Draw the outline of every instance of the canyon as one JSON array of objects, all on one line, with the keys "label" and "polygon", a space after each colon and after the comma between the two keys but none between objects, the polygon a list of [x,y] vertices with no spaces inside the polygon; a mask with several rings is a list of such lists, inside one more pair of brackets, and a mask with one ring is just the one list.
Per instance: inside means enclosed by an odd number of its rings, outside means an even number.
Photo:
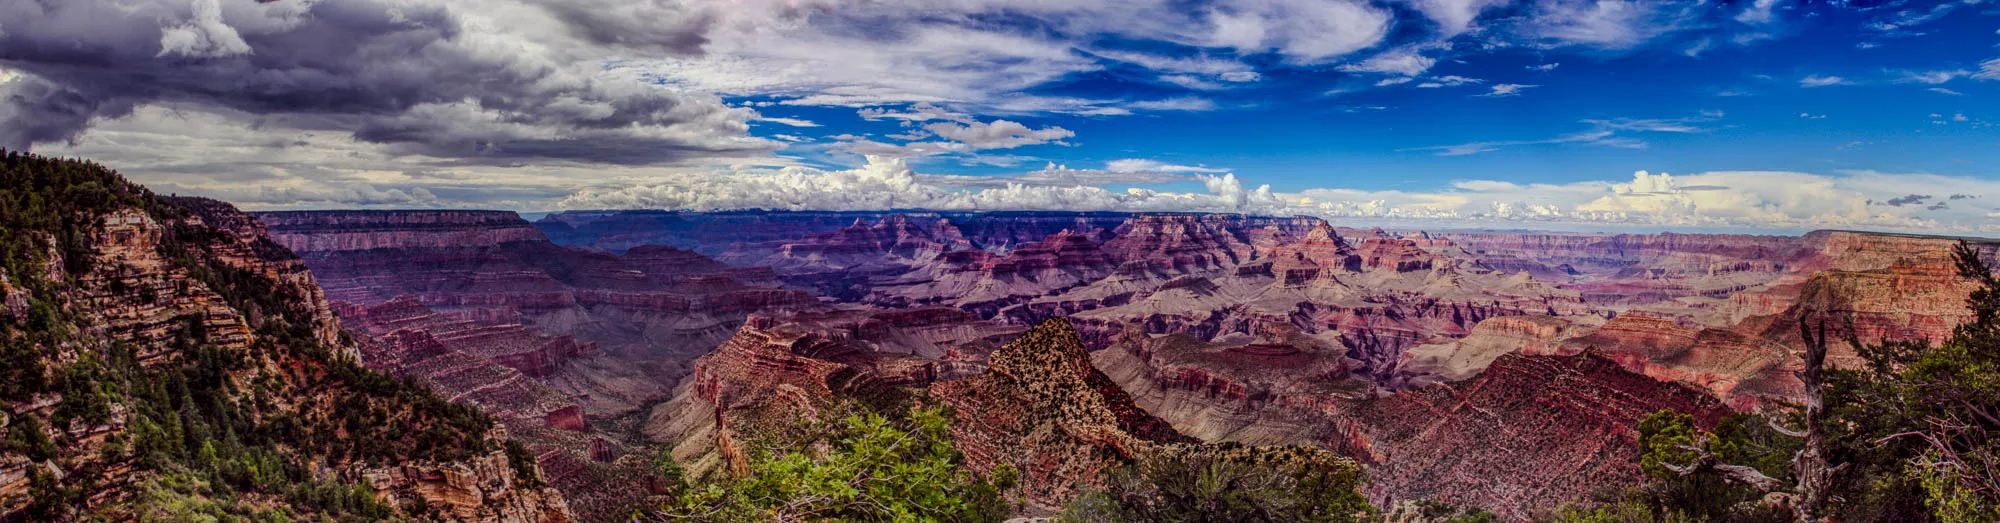
[{"label": "canyon", "polygon": [[[762,435],[796,419],[829,417],[852,405],[898,405],[917,393],[945,402],[973,420],[962,444],[974,468],[997,465],[1026,405],[1000,403],[986,392],[1011,387],[1005,346],[1055,320],[1079,347],[1064,368],[1093,367],[1082,379],[1105,406],[1120,437],[1091,440],[1126,451],[1138,442],[1294,445],[1324,450],[1368,466],[1372,501],[1430,499],[1486,508],[1511,519],[1588,496],[1592,487],[1636,483],[1636,422],[1657,409],[1679,409],[1706,423],[1797,398],[1798,318],[1835,318],[1841,333],[1867,343],[1890,339],[1940,340],[1960,321],[1969,286],[1953,274],[1949,255],[1957,239],[1835,231],[1788,236],[1383,230],[1340,227],[1320,219],[1233,215],[1010,212],[563,212],[530,221],[507,213],[265,212],[274,240],[301,254],[344,316],[378,317],[386,307],[433,320],[356,321],[372,333],[400,340],[421,331],[501,374],[521,392],[480,391],[516,432],[556,431],[564,437],[533,439],[558,486],[565,471],[582,475],[580,441],[603,441],[629,463],[645,448],[661,448],[698,471],[739,469]],[[1024,473],[1020,499],[1049,511],[1112,463],[1010,462]],[[1839,365],[1858,361],[1844,346],[1831,357]],[[1991,258],[1997,245],[1974,241]]]},{"label": "canyon", "polygon": [[[28,318],[47,299],[44,281],[66,281],[73,318],[133,353],[138,369],[180,361],[191,336],[232,351],[283,341],[327,348],[329,361],[352,361],[481,414],[480,451],[388,462],[321,459],[322,477],[369,485],[391,507],[456,520],[614,520],[655,502],[672,488],[653,474],[660,455],[684,465],[690,478],[736,476],[798,426],[931,403],[950,407],[953,440],[973,473],[1018,472],[1010,497],[1025,515],[1051,514],[1133,461],[1178,456],[1366,472],[1365,497],[1380,507],[1420,499],[1483,508],[1511,521],[1638,480],[1637,422],[1657,410],[1679,410],[1706,427],[1734,412],[1766,411],[1800,398],[1801,321],[1858,341],[1941,340],[1968,317],[1962,305],[1975,286],[1955,276],[1952,238],[1832,231],[1790,236],[1395,230],[1345,227],[1316,218],[1183,213],[606,211],[552,213],[532,221],[509,211],[237,211],[226,203],[179,197],[153,207],[112,208],[82,232],[89,250],[59,249],[55,237],[39,238],[39,265],[10,266],[0,285],[8,318]],[[132,429],[134,414],[117,405],[99,422],[75,422],[52,433],[78,444],[58,471],[131,477],[128,463],[85,458]],[[0,463],[0,498],[17,504],[42,465],[10,452]],[[55,420],[64,398],[42,395],[9,404],[8,419]],[[265,281],[273,300],[213,286]],[[91,504],[131,498],[131,487],[103,489]],[[272,409],[317,413],[310,394]],[[1860,363],[1843,345],[1829,356],[1835,367]],[[1982,257],[1994,258],[2000,243],[1970,240]],[[74,347],[50,361],[76,362]]]}]

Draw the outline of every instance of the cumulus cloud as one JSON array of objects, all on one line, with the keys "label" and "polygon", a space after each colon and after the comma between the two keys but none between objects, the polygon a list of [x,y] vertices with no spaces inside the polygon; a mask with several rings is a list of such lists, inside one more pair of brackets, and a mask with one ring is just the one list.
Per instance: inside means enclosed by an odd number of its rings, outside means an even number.
[{"label": "cumulus cloud", "polygon": [[1121,193],[1086,185],[1057,186],[1017,183],[979,189],[951,189],[928,183],[900,158],[868,157],[865,165],[850,170],[828,171],[797,167],[766,173],[708,173],[683,175],[624,187],[583,189],[562,200],[557,207],[567,209],[657,208],[691,210],[764,209],[882,210],[908,208],[951,210],[1020,210],[1248,212],[1267,213],[1284,207],[1267,185],[1248,189],[1232,175],[1200,177],[1209,193],[1174,193],[1135,188]]},{"label": "cumulus cloud", "polygon": [[[687,174],[582,190],[564,199],[559,206],[566,209],[653,208],[696,210],[751,209],[815,209],[876,210],[895,209],[1238,212],[1271,215],[1308,215],[1359,224],[1405,221],[1442,226],[1551,226],[1556,225],[1738,228],[1793,231],[1820,228],[1855,228],[1920,231],[2000,232],[1973,195],[2000,189],[2000,182],[1940,175],[1851,172],[1830,175],[1798,172],[1724,171],[1681,176],[1639,170],[1628,178],[1551,184],[1523,184],[1491,180],[1463,180],[1433,191],[1372,190],[1326,187],[1287,193],[1252,184],[1231,173],[1120,172],[1114,169],[1074,169],[1055,164],[1017,176],[1001,177],[920,174],[899,159],[875,157],[856,169],[833,171],[796,167],[773,171]],[[1095,185],[1156,183],[1182,180],[1200,181],[1200,192],[1171,192],[1142,188],[1113,191]],[[1896,191],[1913,185],[1949,190],[1950,198],[1935,198]]]},{"label": "cumulus cloud", "polygon": [[9,21],[0,35],[0,63],[22,75],[4,86],[0,146],[19,148],[77,138],[94,120],[124,117],[146,104],[171,102],[264,115],[295,115],[312,130],[347,133],[359,140],[390,145],[410,153],[497,162],[542,159],[635,163],[670,163],[696,158],[762,155],[778,147],[776,143],[744,136],[754,111],[729,107],[713,96],[603,78],[578,63],[592,57],[575,49],[537,43],[532,25],[509,24],[505,34],[472,5],[355,0],[338,2],[274,1],[75,0],[62,2],[10,2],[0,5],[0,18]]}]

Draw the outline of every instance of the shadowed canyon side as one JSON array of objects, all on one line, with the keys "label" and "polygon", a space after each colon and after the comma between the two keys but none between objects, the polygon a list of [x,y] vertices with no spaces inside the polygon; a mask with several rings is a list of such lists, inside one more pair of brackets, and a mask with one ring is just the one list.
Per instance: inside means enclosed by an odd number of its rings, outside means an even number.
[{"label": "shadowed canyon side", "polygon": [[573,518],[562,495],[545,485],[531,457],[512,452],[508,432],[474,409],[451,404],[414,385],[363,369],[355,363],[363,351],[342,329],[313,277],[292,253],[269,240],[261,224],[227,204],[210,200],[159,197],[96,165],[7,153],[0,163],[8,200],[43,203],[6,212],[4,289],[8,306],[0,322],[0,339],[7,347],[4,424],[10,438],[0,453],[0,510],[10,519],[180,519],[202,514],[241,517],[401,517],[456,521],[568,521]]}]

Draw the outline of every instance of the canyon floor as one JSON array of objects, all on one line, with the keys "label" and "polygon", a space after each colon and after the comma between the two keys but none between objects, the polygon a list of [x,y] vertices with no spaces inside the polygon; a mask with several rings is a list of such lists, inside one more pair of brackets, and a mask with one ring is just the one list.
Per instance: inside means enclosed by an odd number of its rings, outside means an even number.
[{"label": "canyon floor", "polygon": [[[311,211],[258,213],[271,239],[301,256],[371,368],[418,379],[451,400],[479,406],[535,452],[547,477],[583,520],[612,518],[660,492],[645,470],[662,449],[697,472],[730,465],[761,429],[827,414],[843,401],[890,403],[918,394],[956,406],[963,451],[976,466],[1007,462],[1023,471],[1019,497],[1043,513],[1060,505],[1109,465],[1094,456],[1229,443],[1310,448],[1365,465],[1371,480],[1364,493],[1378,505],[1420,498],[1483,508],[1510,519],[1638,480],[1635,424],[1650,412],[1674,408],[1708,424],[1730,413],[1772,408],[1799,397],[1799,318],[1834,318],[1835,335],[1863,341],[1942,338],[1967,318],[1963,304],[1972,286],[1954,275],[1950,253],[1958,239],[1834,231],[1785,236],[1355,229],[1313,218],[1201,214],[899,212],[564,212],[530,221],[507,211]],[[1858,361],[1843,343],[1829,358],[1837,366]],[[1990,258],[1996,244],[1974,244]]]}]

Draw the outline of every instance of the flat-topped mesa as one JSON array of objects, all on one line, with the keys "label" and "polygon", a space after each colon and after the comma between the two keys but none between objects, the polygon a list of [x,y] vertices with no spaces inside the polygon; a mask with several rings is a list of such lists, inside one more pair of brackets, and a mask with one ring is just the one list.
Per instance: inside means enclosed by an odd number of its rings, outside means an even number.
[{"label": "flat-topped mesa", "polygon": [[297,252],[316,252],[383,249],[489,247],[514,242],[547,241],[547,237],[516,213],[509,211],[464,211],[452,210],[396,211],[285,211],[257,213],[258,218],[269,226],[273,240]]}]

